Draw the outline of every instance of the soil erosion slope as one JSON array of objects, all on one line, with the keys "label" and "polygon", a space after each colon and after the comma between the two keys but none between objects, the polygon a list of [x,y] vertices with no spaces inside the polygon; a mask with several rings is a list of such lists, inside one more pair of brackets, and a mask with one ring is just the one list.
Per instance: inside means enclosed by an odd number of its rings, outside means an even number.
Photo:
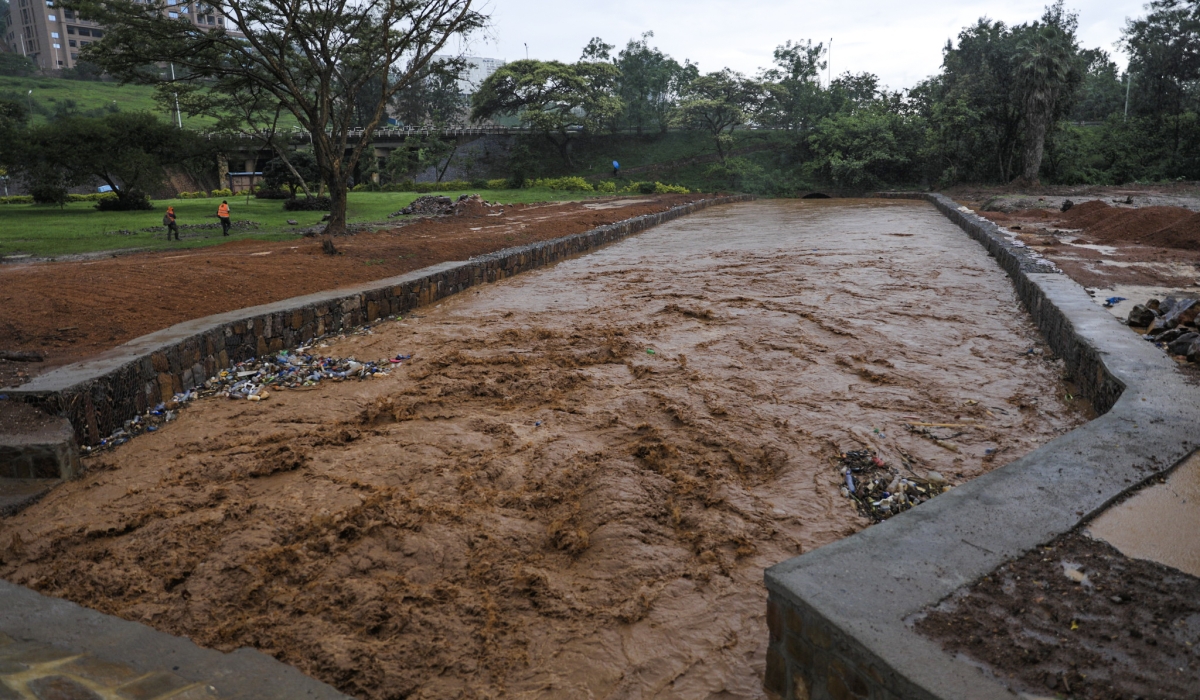
[{"label": "soil erosion slope", "polygon": [[[980,247],[923,202],[753,202],[705,211],[579,258],[452,298],[417,315],[330,344],[322,353],[373,359],[413,354],[387,378],[274,394],[265,402],[201,400],[165,428],[88,461],[89,474],[0,525],[0,576],[223,649],[255,646],[357,697],[720,698],[760,697],[766,641],[763,567],[855,532],[868,524],[839,493],[838,455],[870,445],[897,469],[937,470],[956,483],[1017,457],[1082,421],[1059,380],[1062,364],[1045,356],[1006,279]],[[951,424],[921,433],[905,429],[913,422]]]}]

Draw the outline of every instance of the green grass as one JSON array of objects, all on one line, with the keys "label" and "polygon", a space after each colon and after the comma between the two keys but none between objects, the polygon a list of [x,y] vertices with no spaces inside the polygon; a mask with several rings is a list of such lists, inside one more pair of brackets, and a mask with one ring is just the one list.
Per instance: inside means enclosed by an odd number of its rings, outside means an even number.
[{"label": "green grass", "polygon": [[[98,212],[91,202],[72,203],[61,209],[54,206],[23,204],[0,205],[0,256],[25,255],[44,257],[134,249],[173,249],[203,247],[241,239],[266,240],[291,240],[298,237],[288,219],[296,220],[301,228],[320,224],[324,212],[284,212],[281,200],[260,200],[243,196],[228,197],[233,222],[250,220],[260,225],[252,232],[233,231],[229,238],[222,237],[220,230],[181,230],[182,242],[166,241],[164,232],[145,232],[141,229],[160,225],[167,206],[175,206],[178,224],[216,223],[216,210],[221,199],[190,199],[154,200],[155,210],[135,212]],[[387,220],[387,215],[406,206],[419,195],[412,193],[381,193],[355,192],[349,194],[348,222],[381,222]],[[574,200],[585,198],[583,194],[534,189],[519,190],[473,191],[488,200],[509,203]],[[134,231],[128,235],[117,232],[122,230]],[[435,193],[456,196],[458,192]]]},{"label": "green grass", "polygon": [[[125,85],[115,82],[83,81],[60,78],[0,76],[0,97],[16,99],[32,107],[30,123],[34,125],[46,123],[69,99],[80,114],[111,108],[114,104],[121,112],[146,111],[156,114],[165,121],[174,121],[174,111],[158,103],[154,98],[154,88],[142,85]],[[182,120],[185,127],[202,131],[215,124],[215,120],[208,117],[188,117],[185,112]],[[297,125],[295,118],[289,114],[281,116],[279,128],[289,129]]]}]

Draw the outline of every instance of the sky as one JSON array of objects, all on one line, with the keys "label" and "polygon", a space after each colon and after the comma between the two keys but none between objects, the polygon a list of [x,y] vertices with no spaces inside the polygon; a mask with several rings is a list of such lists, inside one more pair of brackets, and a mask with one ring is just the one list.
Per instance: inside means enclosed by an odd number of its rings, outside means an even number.
[{"label": "sky", "polygon": [[[545,60],[576,61],[588,40],[596,35],[619,48],[648,30],[655,33],[650,43],[678,60],[690,59],[706,72],[728,67],[752,75],[770,64],[774,48],[788,40],[832,41],[831,65],[834,76],[846,71],[875,73],[891,89],[902,89],[938,72],[945,43],[982,16],[1014,24],[1038,19],[1048,0],[973,1],[933,0],[901,2],[882,0],[807,1],[727,0],[479,0],[477,6],[492,17],[489,31],[453,48],[469,55],[515,60],[528,57]],[[1115,45],[1127,18],[1144,15],[1144,0],[1067,0],[1066,7],[1079,13],[1079,43],[1086,48],[1104,48],[1123,69],[1126,59]]]}]

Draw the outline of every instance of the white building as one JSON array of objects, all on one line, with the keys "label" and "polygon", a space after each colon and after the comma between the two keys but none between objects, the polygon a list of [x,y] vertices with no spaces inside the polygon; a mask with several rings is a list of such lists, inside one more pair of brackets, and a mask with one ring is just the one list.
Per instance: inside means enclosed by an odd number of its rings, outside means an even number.
[{"label": "white building", "polygon": [[[459,87],[462,92],[469,95],[475,93],[481,84],[498,69],[507,62],[500,59],[481,57],[462,57],[467,63],[467,68],[459,82]],[[447,55],[435,55],[433,59],[451,60],[456,57]]]}]

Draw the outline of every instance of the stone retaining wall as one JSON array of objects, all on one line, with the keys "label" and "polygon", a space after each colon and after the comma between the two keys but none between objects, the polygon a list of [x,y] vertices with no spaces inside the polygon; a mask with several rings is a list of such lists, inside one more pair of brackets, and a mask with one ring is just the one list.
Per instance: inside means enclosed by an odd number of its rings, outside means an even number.
[{"label": "stone retaining wall", "polygon": [[986,248],[1013,280],[1016,291],[1054,352],[1061,356],[1083,392],[1102,415],[1025,456],[887,521],[767,569],[769,641],[764,686],[772,695],[790,700],[1013,699],[1017,696],[973,664],[946,655],[938,644],[915,633],[910,624],[914,616],[1004,563],[1079,526],[1141,482],[1166,469],[1196,448],[1190,441],[1200,417],[1200,390],[1182,380],[1174,363],[1094,303],[1083,288],[1028,249],[1015,244],[994,225],[942,195],[882,195],[927,200]]},{"label": "stone retaining wall", "polygon": [[359,326],[442,299],[476,285],[493,282],[582,253],[712,205],[749,200],[750,196],[729,196],[698,201],[576,234],[480,256],[464,262],[447,263],[398,277],[378,281],[350,289],[306,296],[184,323],[135,340],[90,360],[50,372],[7,394],[41,406],[52,414],[69,418],[79,444],[94,445],[132,418],[175,394],[197,386],[234,363],[281,350],[295,348],[314,337]]}]

